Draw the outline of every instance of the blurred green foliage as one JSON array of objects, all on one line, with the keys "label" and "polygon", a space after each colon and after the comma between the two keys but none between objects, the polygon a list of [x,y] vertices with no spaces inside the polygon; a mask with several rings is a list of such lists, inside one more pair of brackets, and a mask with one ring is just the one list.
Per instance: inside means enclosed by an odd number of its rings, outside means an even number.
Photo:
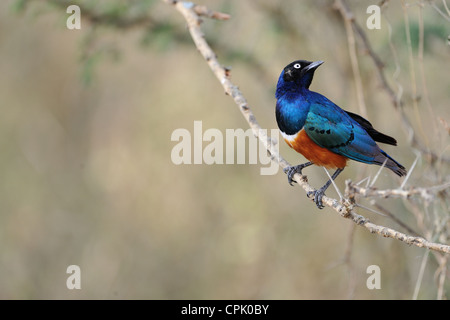
[{"label": "blurred green foliage", "polygon": [[[430,18],[426,21],[429,21],[426,28],[424,28],[424,53],[434,53],[432,47],[433,42],[437,42],[444,43],[448,35],[449,31],[449,23],[443,19],[432,19]],[[410,23],[410,27],[409,31],[411,36],[411,45],[415,53],[417,53],[419,48],[419,42],[420,26],[418,21],[415,20]],[[398,25],[396,25],[394,33],[395,37],[393,40],[396,42],[406,43],[406,39],[405,27],[402,23],[398,23]]]}]

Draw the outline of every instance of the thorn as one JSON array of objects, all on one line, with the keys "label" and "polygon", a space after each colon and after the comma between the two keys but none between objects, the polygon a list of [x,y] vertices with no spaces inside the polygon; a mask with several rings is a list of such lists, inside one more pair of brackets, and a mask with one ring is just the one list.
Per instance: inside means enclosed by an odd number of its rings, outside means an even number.
[{"label": "thorn", "polygon": [[356,182],[356,186],[357,184],[358,186],[366,180],[370,181],[370,176],[367,177],[363,179],[357,183]]},{"label": "thorn", "polygon": [[388,158],[386,158],[382,165],[376,174],[374,178],[369,187],[372,187],[375,183],[382,170],[385,166],[385,165],[387,162]]},{"label": "thorn", "polygon": [[365,187],[368,188],[371,182],[371,176],[369,176]]},{"label": "thorn", "polygon": [[356,206],[371,212],[382,216],[386,217],[388,216],[380,212],[370,208],[357,203],[355,203],[355,207]]},{"label": "thorn", "polygon": [[411,175],[415,167],[420,156],[420,154],[417,154],[415,159],[411,167],[408,171],[407,175],[402,183],[400,187],[400,189],[403,189],[406,184],[406,183]]}]

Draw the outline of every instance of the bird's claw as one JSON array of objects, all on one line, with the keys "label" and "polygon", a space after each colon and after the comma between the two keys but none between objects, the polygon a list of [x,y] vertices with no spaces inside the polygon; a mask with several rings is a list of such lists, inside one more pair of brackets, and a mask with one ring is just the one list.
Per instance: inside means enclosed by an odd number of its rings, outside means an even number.
[{"label": "bird's claw", "polygon": [[290,166],[283,169],[283,170],[287,175],[289,184],[292,186],[293,186],[293,182],[296,183],[296,182],[293,178],[296,173],[299,173],[301,176],[303,167],[302,165],[298,165],[296,166]]},{"label": "bird's claw", "polygon": [[310,199],[313,195],[314,198],[314,201],[316,205],[319,209],[323,209],[324,207],[323,203],[322,202],[322,197],[323,197],[325,193],[324,190],[320,189],[319,190],[311,191],[308,192],[307,195]]}]

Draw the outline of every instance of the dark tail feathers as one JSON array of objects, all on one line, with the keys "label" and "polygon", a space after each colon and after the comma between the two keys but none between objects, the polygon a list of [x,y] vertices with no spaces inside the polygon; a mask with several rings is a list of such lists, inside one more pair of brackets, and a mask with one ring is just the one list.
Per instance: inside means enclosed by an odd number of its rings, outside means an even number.
[{"label": "dark tail feathers", "polygon": [[377,163],[377,164],[382,165],[386,161],[385,167],[389,168],[391,170],[399,176],[401,177],[406,175],[407,171],[404,166],[399,163],[392,158],[386,153],[382,150],[381,149],[381,154],[375,159]]}]

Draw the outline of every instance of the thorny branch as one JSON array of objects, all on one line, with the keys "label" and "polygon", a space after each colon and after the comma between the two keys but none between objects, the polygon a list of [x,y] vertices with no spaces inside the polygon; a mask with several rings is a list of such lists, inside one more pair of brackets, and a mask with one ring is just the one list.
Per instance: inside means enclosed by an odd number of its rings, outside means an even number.
[{"label": "thorny branch", "polygon": [[411,187],[407,189],[403,188],[379,190],[379,189],[372,187],[366,187],[368,188],[361,187],[353,183],[349,179],[346,182],[346,190],[352,194],[357,194],[366,197],[387,198],[391,197],[396,198],[401,198],[408,199],[415,195],[418,195],[427,202],[432,202],[435,196],[435,193],[446,189],[450,187],[450,182],[440,185],[427,188],[415,187]]},{"label": "thorny branch", "polygon": [[[230,70],[219,63],[216,55],[207,42],[201,28],[201,16],[222,20],[226,20],[230,17],[226,14],[212,11],[203,6],[199,6],[192,3],[174,0],[162,0],[165,2],[172,5],[182,14],[185,19],[192,38],[198,50],[202,55],[224,89],[226,94],[232,97],[257,138],[262,142],[270,155],[272,160],[279,164],[281,168],[285,168],[290,165],[278,152],[276,148],[276,142],[272,141],[258,123],[244,96],[237,86],[232,83],[229,78]],[[437,190],[418,188],[407,190],[390,190],[378,191],[372,188],[366,189],[361,188],[348,181],[345,196],[342,201],[324,196],[322,200],[324,204],[337,212],[343,217],[350,219],[356,224],[365,228],[372,233],[402,241],[408,244],[433,250],[444,253],[450,253],[450,246],[445,244],[435,243],[427,240],[422,237],[408,235],[400,232],[393,229],[372,223],[365,217],[354,212],[353,208],[355,205],[355,194],[379,196],[381,195],[376,193],[383,192],[381,196],[398,196],[409,197],[418,193],[429,193]],[[306,192],[315,190],[312,186],[308,184],[307,177],[299,174],[295,174],[294,179]],[[369,50],[378,68],[382,80],[384,79],[384,75],[379,64],[382,63],[371,49]],[[388,92],[393,92],[384,80],[384,84]],[[352,14],[349,19],[353,22]],[[441,188],[448,187],[448,183]],[[393,102],[397,103],[396,97]],[[347,10],[342,12],[348,14]]]}]

